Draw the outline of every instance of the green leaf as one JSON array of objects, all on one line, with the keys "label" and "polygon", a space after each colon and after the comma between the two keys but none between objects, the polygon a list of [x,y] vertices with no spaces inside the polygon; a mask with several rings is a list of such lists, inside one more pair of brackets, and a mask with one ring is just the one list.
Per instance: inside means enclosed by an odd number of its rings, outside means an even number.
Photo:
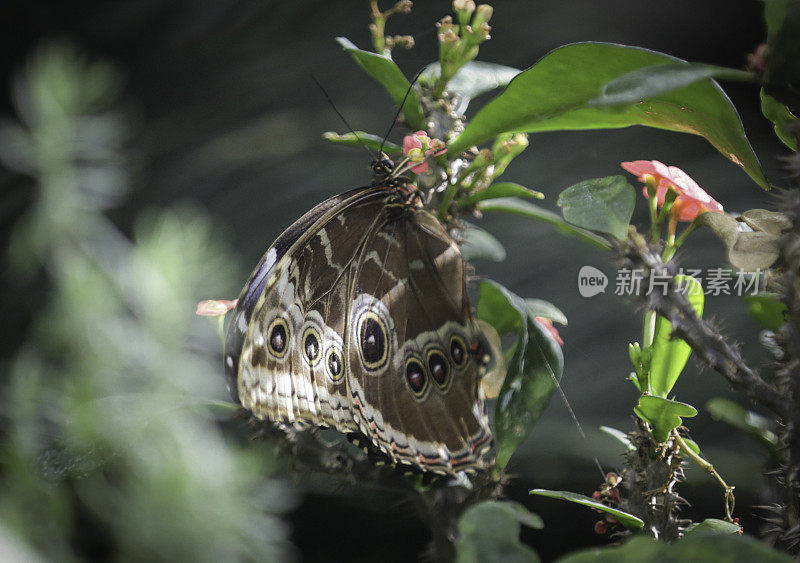
[{"label": "green leaf", "polygon": [[699,456],[700,455],[701,455],[700,451],[700,447],[698,443],[691,439],[684,437],[683,440],[690,450]]},{"label": "green leaf", "polygon": [[[426,126],[423,112],[418,96],[412,88],[409,92],[410,83],[396,64],[388,57],[371,52],[358,49],[354,44],[344,37],[337,37],[337,41],[369,75],[384,86],[394,102],[399,108],[402,103],[402,112],[410,128],[414,130],[425,130]],[[402,101],[408,92],[405,103]]]},{"label": "green leaf", "polygon": [[742,530],[739,525],[719,519],[709,518],[698,523],[694,523],[688,526],[684,533],[684,538],[693,537],[712,536],[734,534],[740,534]]},{"label": "green leaf", "polygon": [[522,331],[522,316],[518,309],[513,306],[508,294],[510,293],[502,285],[488,281],[480,284],[479,289],[479,296],[476,307],[476,316],[492,325],[497,332],[501,336],[514,332],[518,333]]},{"label": "green leaf", "polygon": [[402,154],[402,147],[394,143],[388,141],[384,141],[381,137],[361,131],[357,131],[354,133],[339,134],[335,132],[327,132],[323,133],[323,138],[335,144],[358,147],[364,146],[377,152],[383,147],[383,152],[392,155]]},{"label": "green leaf", "polygon": [[786,321],[787,309],[786,305],[780,300],[777,294],[771,293],[764,293],[760,294],[743,296],[743,300],[748,304],[750,314],[766,328],[774,332],[778,330]]},{"label": "green leaf", "polygon": [[774,124],[774,131],[777,137],[791,150],[797,151],[798,147],[798,142],[796,136],[790,133],[787,126],[797,119],[786,106],[778,101],[773,97],[767,94],[762,87],[760,94],[762,115]]},{"label": "green leaf", "polygon": [[780,458],[778,447],[778,438],[772,430],[772,425],[769,419],[742,406],[732,401],[722,398],[713,398],[706,403],[706,409],[715,420],[720,420],[751,435],[776,461]]},{"label": "green leaf", "polygon": [[[455,111],[460,114],[465,112],[472,98],[497,88],[506,86],[511,79],[522,71],[518,69],[493,63],[474,61],[469,61],[464,64],[449,81],[446,88],[449,92],[457,94],[457,104]],[[422,83],[433,84],[441,73],[441,64],[437,61],[427,66],[423,71],[418,80]]]},{"label": "green leaf", "polygon": [[459,519],[458,526],[459,536],[456,542],[456,561],[463,563],[502,561],[525,562],[538,562],[539,558],[533,549],[520,541],[519,536],[522,524],[540,530],[544,525],[540,517],[530,512],[521,504],[511,501],[483,501],[468,508]]},{"label": "green leaf", "polygon": [[485,189],[464,197],[457,200],[457,206],[462,207],[471,206],[485,200],[510,197],[515,197],[535,199],[543,199],[545,195],[540,192],[531,190],[513,182],[504,182],[491,185]]},{"label": "green leaf", "polygon": [[576,226],[613,235],[617,239],[623,240],[627,238],[629,224],[635,207],[636,191],[622,175],[585,180],[564,190],[559,196],[557,205],[562,208],[562,213],[565,219]]},{"label": "green leaf", "polygon": [[532,489],[530,494],[548,497],[572,502],[611,514],[618,519],[620,523],[628,529],[635,530],[642,528],[644,522],[636,516],[618,509],[607,506],[601,502],[589,497],[576,493],[565,491],[555,491],[544,489]]},{"label": "green leaf", "polygon": [[472,146],[489,140],[500,133],[511,131],[537,132],[542,131],[613,128],[642,125],[703,136],[726,157],[743,168],[760,185],[768,190],[768,183],[745,134],[739,115],[723,91],[711,80],[696,82],[678,90],[661,94],[647,101],[622,107],[591,107],[588,102],[599,95],[604,84],[634,70],[661,64],[673,64],[681,60],[663,54],[643,49],[613,44],[588,42],[569,45],[556,49],[513,79],[505,90],[480,110],[459,136],[447,147],[450,154],[457,154]]},{"label": "green leaf", "polygon": [[770,38],[768,42],[769,55],[766,60],[766,66],[763,77],[764,81],[764,91],[796,112],[800,107],[800,60],[800,2],[794,1],[786,5],[782,22],[775,33],[770,33]]},{"label": "green leaf", "polygon": [[542,317],[550,320],[556,323],[566,326],[568,325],[568,319],[561,310],[551,303],[542,299],[526,298],[525,301],[530,315],[534,317]]},{"label": "green leaf", "polygon": [[602,237],[584,229],[570,224],[557,214],[532,203],[514,198],[499,198],[479,203],[477,207],[481,212],[495,212],[508,213],[528,217],[555,226],[560,232],[575,236],[599,248],[606,249],[612,248],[610,243]]},{"label": "green leaf", "polygon": [[780,28],[785,18],[787,10],[793,0],[764,0],[764,18],[768,34],[768,41],[772,40],[774,36]]},{"label": "green leaf", "polygon": [[611,427],[605,426],[600,426],[600,430],[615,439],[621,443],[625,446],[627,450],[632,451],[636,449],[631,442],[627,434],[617,429]]},{"label": "green leaf", "polygon": [[[672,328],[669,320],[659,315],[657,320],[650,364],[650,393],[660,397],[667,397],[682,371],[691,353],[691,349],[687,343],[681,339],[672,337]],[[675,276],[675,282],[685,289],[686,296],[698,317],[702,317],[704,305],[704,295],[703,288],[697,280],[689,276]]]},{"label": "green leaf", "polygon": [[588,101],[587,105],[591,107],[600,107],[634,103],[645,100],[682,88],[699,81],[715,78],[739,81],[751,82],[756,78],[751,72],[704,64],[680,62],[681,63],[662,64],[640,68],[611,80],[602,87],[601,95]]},{"label": "green leaf", "polygon": [[688,404],[649,395],[641,395],[637,406],[633,410],[639,417],[651,424],[654,438],[660,442],[665,442],[668,438],[670,431],[683,423],[681,417],[695,417],[698,411]]},{"label": "green leaf", "polygon": [[476,316],[492,325],[501,335],[513,329],[518,333],[512,356],[507,364],[507,373],[495,407],[495,422],[498,448],[496,464],[502,469],[519,445],[524,441],[548,406],[562,374],[564,358],[561,349],[552,337],[534,320],[524,300],[496,282],[487,281],[480,284]]},{"label": "green leaf", "polygon": [[621,546],[612,546],[601,548],[595,547],[575,552],[559,559],[557,563],[640,563],[644,561],[667,563],[699,562],[708,563],[789,563],[793,560],[788,555],[768,547],[752,537],[730,534],[711,538],[700,536],[689,537],[669,544],[641,536],[631,538]]},{"label": "green leaf", "polygon": [[473,261],[479,259],[483,259],[496,262],[500,262],[506,259],[506,252],[503,246],[493,235],[482,229],[471,224],[467,224],[466,228],[461,231],[465,239],[459,244],[463,258],[467,261]]}]

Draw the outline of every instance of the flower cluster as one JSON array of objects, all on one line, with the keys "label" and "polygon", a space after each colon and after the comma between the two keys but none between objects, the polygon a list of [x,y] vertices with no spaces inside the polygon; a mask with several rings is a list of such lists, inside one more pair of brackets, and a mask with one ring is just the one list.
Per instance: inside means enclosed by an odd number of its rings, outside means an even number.
[{"label": "flower cluster", "polygon": [[435,156],[441,153],[445,148],[444,142],[435,138],[431,139],[425,131],[418,131],[410,135],[404,137],[403,144],[403,150],[404,154],[410,162],[416,164],[409,169],[415,173],[420,174],[428,171],[428,164],[424,159],[431,155]]},{"label": "flower cluster", "polygon": [[[592,494],[592,498],[606,506],[617,508],[621,500],[619,491],[617,485],[621,482],[622,478],[616,473],[611,472],[607,473],[605,482],[601,485],[599,489]],[[599,509],[595,509],[595,511],[604,515],[603,519],[596,522],[594,526],[594,532],[600,535],[604,534],[612,527],[620,522],[612,515]]]},{"label": "flower cluster", "polygon": [[[637,160],[630,162],[624,162],[620,165],[626,170],[638,176],[639,180],[647,184],[648,175],[653,178],[657,187],[656,196],[659,208],[664,204],[667,192],[671,189],[678,192],[678,196],[675,200],[669,214],[679,221],[691,222],[699,214],[707,211],[722,212],[723,206],[706,193],[691,177],[679,168],[672,166],[668,166],[658,161]],[[643,189],[645,197],[649,197],[647,185]]]}]

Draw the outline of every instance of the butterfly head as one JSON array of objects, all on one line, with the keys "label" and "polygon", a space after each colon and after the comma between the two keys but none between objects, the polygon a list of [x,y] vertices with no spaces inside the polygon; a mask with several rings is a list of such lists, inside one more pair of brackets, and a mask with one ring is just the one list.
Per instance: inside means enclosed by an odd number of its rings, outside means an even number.
[{"label": "butterfly head", "polygon": [[385,153],[381,152],[371,163],[371,167],[373,174],[372,186],[384,186],[389,183],[396,168],[395,164]]}]

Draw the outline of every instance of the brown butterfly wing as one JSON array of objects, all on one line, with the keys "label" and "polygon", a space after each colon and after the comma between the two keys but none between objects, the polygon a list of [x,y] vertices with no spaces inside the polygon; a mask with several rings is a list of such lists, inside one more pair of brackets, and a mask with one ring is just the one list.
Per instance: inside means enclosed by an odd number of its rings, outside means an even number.
[{"label": "brown butterfly wing", "polygon": [[362,432],[368,435],[375,445],[397,462],[413,465],[421,469],[450,474],[484,468],[492,440],[479,379],[482,366],[470,351],[484,338],[470,316],[465,289],[465,264],[458,248],[439,221],[425,211],[401,205],[387,205],[383,210],[384,218],[368,236],[361,251],[351,293],[350,324],[345,342],[352,416]]},{"label": "brown butterfly wing", "polygon": [[365,188],[343,194],[320,204],[291,226],[267,251],[243,290],[228,329],[225,354],[225,367],[232,396],[257,417],[288,423],[332,426],[343,432],[357,430],[351,415],[347,389],[343,334],[347,324],[348,287],[354,260],[363,242],[363,234],[370,231],[383,206],[385,190]]}]

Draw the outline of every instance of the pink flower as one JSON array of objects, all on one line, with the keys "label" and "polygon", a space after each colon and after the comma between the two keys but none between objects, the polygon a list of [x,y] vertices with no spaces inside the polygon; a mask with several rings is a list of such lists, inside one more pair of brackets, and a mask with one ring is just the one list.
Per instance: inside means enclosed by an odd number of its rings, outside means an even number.
[{"label": "pink flower", "polygon": [[536,316],[534,319],[537,324],[538,324],[548,332],[553,339],[557,342],[559,346],[563,346],[564,342],[560,336],[558,331],[553,325],[552,320],[542,317]]},{"label": "pink flower", "polygon": [[428,168],[428,164],[424,159],[432,154],[435,156],[443,152],[444,147],[444,143],[437,139],[431,139],[425,131],[420,130],[410,135],[404,137],[403,144],[403,149],[404,155],[413,163],[419,163],[409,169],[413,172],[419,174],[426,172]]},{"label": "pink flower", "polygon": [[[646,182],[647,176],[652,176],[657,182],[657,201],[659,207],[663,205],[667,191],[672,188],[679,193],[669,213],[679,221],[691,222],[699,214],[706,211],[723,212],[723,206],[706,193],[690,176],[675,166],[667,166],[658,161],[640,160],[620,163],[624,169],[636,175],[640,181]],[[645,197],[649,197],[646,186],[642,189]]]},{"label": "pink flower", "polygon": [[239,299],[235,300],[205,300],[197,304],[196,315],[215,317],[224,316],[227,312],[235,307]]}]

